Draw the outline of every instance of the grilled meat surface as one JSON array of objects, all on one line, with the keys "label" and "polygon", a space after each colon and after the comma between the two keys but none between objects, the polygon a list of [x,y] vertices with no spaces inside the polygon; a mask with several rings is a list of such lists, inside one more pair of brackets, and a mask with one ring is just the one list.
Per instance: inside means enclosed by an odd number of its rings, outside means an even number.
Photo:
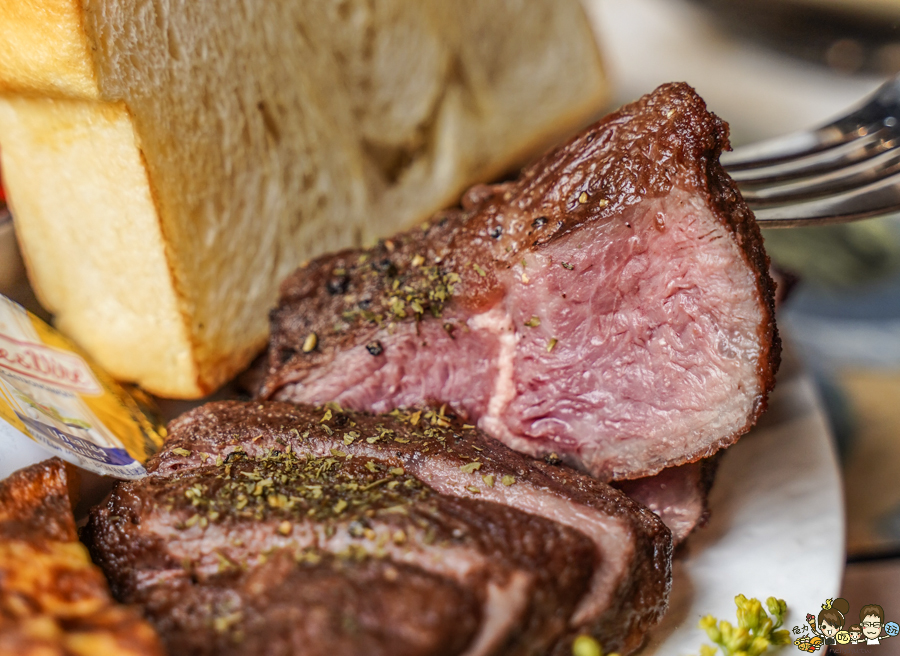
[{"label": "grilled meat surface", "polygon": [[487,433],[519,451],[539,457],[552,453],[606,481],[647,477],[665,468],[708,457],[746,432],[765,408],[779,360],[780,346],[773,318],[773,285],[758,225],[717,158],[728,145],[727,127],[686,84],[668,84],[597,123],[526,169],[516,181],[470,189],[459,208],[442,212],[421,226],[364,250],[350,250],[322,257],[298,269],[282,286],[279,306],[272,313],[268,372],[260,393],[263,398],[314,404],[335,401],[350,409],[378,412],[430,403],[445,403]]},{"label": "grilled meat surface", "polygon": [[[83,537],[120,598],[140,604],[176,653],[292,653],[291,647],[317,641],[312,653],[567,654],[576,635],[590,632],[608,649],[632,652],[665,610],[670,580],[671,537],[658,517],[603,483],[571,469],[528,459],[436,409],[380,416],[280,403],[218,402],[193,410],[172,423],[165,448],[147,465],[151,475],[140,481],[119,483],[107,505],[94,509]],[[317,586],[331,589],[325,598],[314,593]],[[310,593],[290,593],[309,584]]]}]

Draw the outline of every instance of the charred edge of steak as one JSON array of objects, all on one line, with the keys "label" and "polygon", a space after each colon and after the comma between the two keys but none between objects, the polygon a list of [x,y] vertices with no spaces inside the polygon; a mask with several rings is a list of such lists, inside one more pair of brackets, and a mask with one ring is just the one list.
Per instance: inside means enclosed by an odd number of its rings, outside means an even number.
[{"label": "charred edge of steak", "polygon": [[704,528],[708,523],[710,518],[711,512],[709,505],[709,497],[716,479],[716,475],[718,471],[722,456],[722,451],[700,462],[700,482],[699,487],[704,502],[702,514],[697,524],[697,528]]},{"label": "charred edge of steak", "polygon": [[[534,461],[534,467],[551,480],[557,489],[568,490],[573,501],[611,512],[616,509],[623,514],[633,514],[638,519],[642,530],[633,530],[635,559],[627,575],[621,578],[613,594],[611,607],[600,617],[584,626],[583,630],[597,637],[604,648],[627,654],[640,648],[646,639],[647,631],[660,620],[667,610],[672,581],[671,568],[674,545],[671,533],[660,519],[640,503],[620,492],[614,499],[604,489],[619,491],[566,465]],[[571,642],[577,635],[572,634],[556,646],[555,656],[570,656]],[[652,517],[656,522],[648,522],[647,517]]]},{"label": "charred edge of steak", "polygon": [[[587,631],[599,638],[606,648],[629,651],[637,647],[645,633],[665,612],[670,581],[671,535],[663,523],[651,512],[605,484],[567,467],[556,467],[527,458],[435,409],[379,416],[274,402],[256,403],[219,402],[191,411],[171,424],[167,447],[147,464],[153,476],[168,480],[188,475],[218,458],[224,461],[238,453],[253,457],[273,448],[326,457],[336,449],[364,462],[370,459],[400,468],[443,495],[499,503],[592,533],[598,568],[592,586],[599,580],[607,589],[593,589],[580,603],[579,611],[584,615],[558,643],[567,645],[577,633]],[[590,605],[601,597],[606,599],[600,607]]]}]

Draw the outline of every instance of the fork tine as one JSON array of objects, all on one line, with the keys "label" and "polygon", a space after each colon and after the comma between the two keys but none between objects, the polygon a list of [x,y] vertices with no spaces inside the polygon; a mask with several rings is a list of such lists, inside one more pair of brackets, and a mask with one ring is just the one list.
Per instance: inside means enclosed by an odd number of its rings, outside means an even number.
[{"label": "fork tine", "polygon": [[821,128],[742,148],[723,156],[721,161],[738,185],[761,225],[768,227],[804,226],[827,223],[841,223],[855,220],[900,214],[900,120],[900,74],[883,85],[871,96],[845,116]]},{"label": "fork tine", "polygon": [[768,180],[765,184],[743,183],[739,186],[744,199],[751,205],[776,204],[823,196],[857,188],[870,184],[900,171],[900,149],[893,148],[861,162],[811,177],[780,182]]},{"label": "fork tine", "polygon": [[742,170],[768,166],[776,163],[810,156],[848,143],[884,128],[894,130],[900,120],[900,75],[884,84],[845,116],[815,130],[797,133],[742,147],[722,155],[721,162],[733,175]]},{"label": "fork tine", "polygon": [[807,156],[842,144],[855,138],[855,135],[846,134],[829,125],[815,130],[790,134],[743,146],[722,154],[720,161],[733,177],[739,171],[765,166],[786,160]]},{"label": "fork tine", "polygon": [[832,148],[766,165],[728,172],[737,183],[750,183],[769,182],[819,174],[841,169],[868,159],[894,147],[900,134],[888,128],[884,128],[853,139]]},{"label": "fork tine", "polygon": [[796,202],[758,207],[752,207],[757,220],[762,227],[781,227],[804,226],[832,223],[842,223],[860,219],[895,215],[900,213],[900,173],[896,173],[869,184],[836,194]]}]

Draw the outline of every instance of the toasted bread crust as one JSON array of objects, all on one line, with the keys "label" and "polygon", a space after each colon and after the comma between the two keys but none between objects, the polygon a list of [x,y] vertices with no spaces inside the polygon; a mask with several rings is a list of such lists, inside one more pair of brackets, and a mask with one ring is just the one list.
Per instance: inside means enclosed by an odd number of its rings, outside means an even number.
[{"label": "toasted bread crust", "polygon": [[0,4],[0,94],[20,94],[59,98],[99,99],[98,82],[91,59],[89,42],[84,29],[84,14],[79,0],[18,0]]}]

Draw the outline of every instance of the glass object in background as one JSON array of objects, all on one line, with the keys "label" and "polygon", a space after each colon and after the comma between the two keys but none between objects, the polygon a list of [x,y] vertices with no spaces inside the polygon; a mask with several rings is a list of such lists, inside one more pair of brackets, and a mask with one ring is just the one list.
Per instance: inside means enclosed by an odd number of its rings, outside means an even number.
[{"label": "glass object in background", "polygon": [[699,5],[706,7],[727,30],[757,41],[788,55],[824,65],[845,73],[865,72],[888,76],[900,72],[900,0],[740,0],[693,0]]}]

